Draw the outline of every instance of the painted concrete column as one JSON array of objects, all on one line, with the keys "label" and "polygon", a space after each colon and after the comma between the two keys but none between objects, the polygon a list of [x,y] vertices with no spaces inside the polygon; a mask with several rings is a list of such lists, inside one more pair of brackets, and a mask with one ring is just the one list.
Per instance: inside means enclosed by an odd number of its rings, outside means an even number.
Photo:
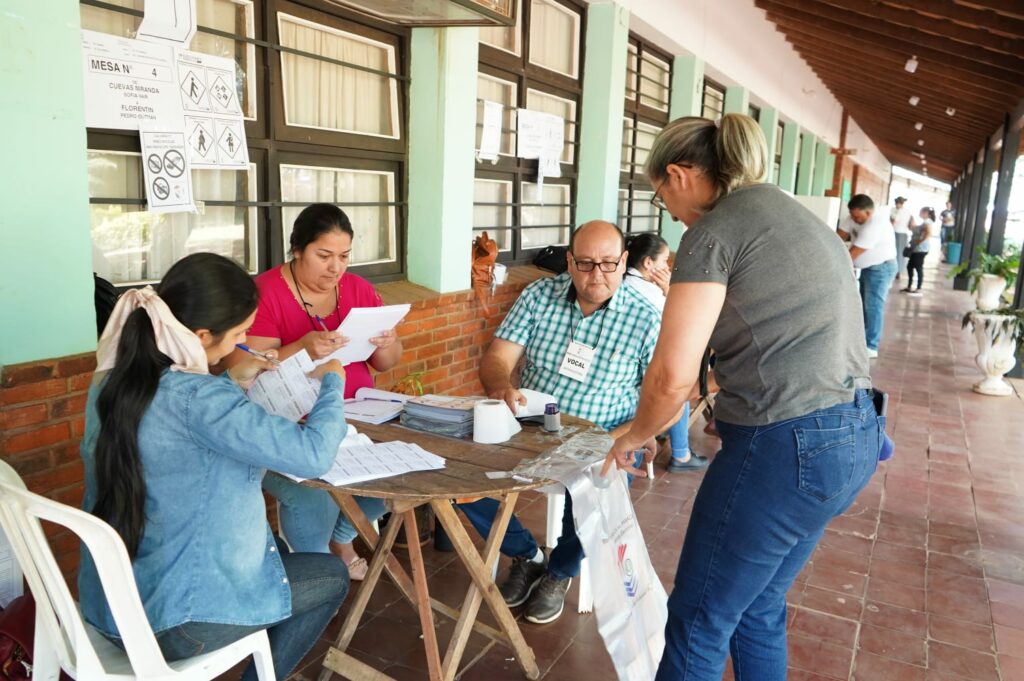
[{"label": "painted concrete column", "polygon": [[409,150],[407,264],[409,281],[440,292],[462,290],[470,287],[470,246],[472,239],[472,226],[478,47],[479,30],[476,26],[450,28],[413,28],[411,39],[409,106]]},{"label": "painted concrete column", "polygon": [[605,2],[590,4],[587,13],[585,51],[586,68],[584,73],[576,205],[576,223],[581,224],[592,219],[601,219],[616,223],[618,210],[618,192],[621,160],[629,26],[629,11],[619,4]]},{"label": "painted concrete column", "polygon": [[[703,93],[704,61],[692,55],[681,55],[675,57],[673,61],[670,101],[670,120],[688,116],[700,116]],[[684,228],[683,224],[675,220],[664,210],[661,222],[661,234],[668,243],[671,250],[675,251],[682,236]]]},{"label": "painted concrete column", "polygon": [[765,137],[768,153],[768,160],[767,164],[765,182],[769,183],[773,183],[777,181],[774,171],[775,148],[777,143],[779,114],[778,109],[771,107],[765,107],[761,109],[759,120],[759,124]]},{"label": "painted concrete column", "polygon": [[777,184],[784,190],[795,193],[796,183],[797,150],[801,131],[800,126],[793,122],[787,122],[784,127],[783,136],[782,158],[780,164],[780,176],[777,180]]},{"label": "painted concrete column", "polygon": [[749,108],[749,92],[746,87],[738,86],[729,86],[726,90],[723,113],[735,113],[748,114]]},{"label": "painted concrete column", "polygon": [[800,156],[795,193],[799,195],[811,195],[812,181],[814,171],[815,151],[815,138],[808,133],[804,135]]},{"label": "painted concrete column", "polygon": [[811,194],[815,196],[824,196],[826,189],[831,187],[831,182],[829,176],[829,169],[833,167],[833,164],[829,162],[831,158],[830,147],[824,140],[817,139],[815,145],[815,158]]},{"label": "painted concrete column", "polygon": [[0,365],[61,357],[93,350],[97,342],[93,294],[87,164],[79,6],[75,0],[36,2],[29,0],[0,0],[0,33],[6,42],[0,53],[0,116],[8,130],[0,139],[0,156],[9,167],[0,186],[0,251],[3,255],[0,283]]}]

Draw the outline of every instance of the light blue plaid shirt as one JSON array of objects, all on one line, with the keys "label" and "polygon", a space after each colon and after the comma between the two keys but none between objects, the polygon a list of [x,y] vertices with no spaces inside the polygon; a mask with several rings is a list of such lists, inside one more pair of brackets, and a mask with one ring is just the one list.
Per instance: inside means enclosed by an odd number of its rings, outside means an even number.
[{"label": "light blue plaid shirt", "polygon": [[[585,318],[577,303],[567,300],[572,280],[567,272],[555,277],[539,280],[527,286],[496,332],[496,337],[524,346],[526,362],[520,386],[554,395],[562,412],[591,421],[604,428],[611,429],[635,416],[642,379],[652,358],[660,329],[661,313],[633,287],[620,285],[606,305]],[[595,354],[585,381],[578,381],[560,374],[559,370],[571,340],[595,348]]]}]

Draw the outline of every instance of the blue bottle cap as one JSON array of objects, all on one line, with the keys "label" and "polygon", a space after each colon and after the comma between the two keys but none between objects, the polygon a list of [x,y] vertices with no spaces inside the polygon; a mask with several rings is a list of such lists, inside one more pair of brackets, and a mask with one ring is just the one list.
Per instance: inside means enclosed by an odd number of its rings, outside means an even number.
[{"label": "blue bottle cap", "polygon": [[557,403],[549,403],[545,405],[545,412],[544,410],[545,415],[550,415],[558,413],[558,408]]}]

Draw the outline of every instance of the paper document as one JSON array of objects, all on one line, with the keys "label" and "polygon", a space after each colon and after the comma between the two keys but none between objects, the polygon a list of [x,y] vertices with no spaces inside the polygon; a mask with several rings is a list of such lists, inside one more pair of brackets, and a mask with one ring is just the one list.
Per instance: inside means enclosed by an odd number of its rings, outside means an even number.
[{"label": "paper document", "polygon": [[556,403],[559,401],[552,395],[528,389],[520,389],[520,393],[528,400],[525,406],[519,405],[516,415],[517,418],[522,418],[536,416],[544,414],[545,406],[550,403]]},{"label": "paper document", "polygon": [[504,111],[503,107],[500,103],[491,101],[484,101],[481,138],[477,156],[478,160],[484,160],[497,161],[500,149],[502,119]]},{"label": "paper document", "polygon": [[343,365],[367,360],[377,348],[368,340],[392,329],[409,313],[410,304],[402,304],[378,307],[353,308],[336,331],[348,338],[348,343],[337,351],[315,362],[318,365],[333,359],[339,360]]},{"label": "paper document", "polygon": [[192,175],[186,156],[185,135],[179,131],[160,131],[147,129],[143,124],[140,128],[140,139],[142,153],[147,210],[152,213],[192,212],[196,210],[193,200]]},{"label": "paper document", "polygon": [[[415,472],[442,469],[445,465],[445,459],[422,449],[419,445],[400,442],[390,442],[363,446],[340,447],[332,468],[319,479],[335,486],[339,486]],[[304,479],[288,475],[292,479],[299,481]]]},{"label": "paper document", "polygon": [[196,15],[196,2],[192,0],[144,0],[144,16],[136,35],[137,39],[163,43],[167,43],[181,47],[187,47],[193,38],[197,28]]},{"label": "paper document", "polygon": [[269,413],[297,421],[310,412],[317,399],[320,389],[320,380],[311,378],[305,375],[315,367],[305,349],[282,361],[278,370],[262,372],[248,392],[249,400],[261,406]]},{"label": "paper document", "polygon": [[377,400],[401,403],[403,404],[414,396],[400,393],[371,388],[362,387],[358,389],[355,394],[356,399],[365,400]]}]

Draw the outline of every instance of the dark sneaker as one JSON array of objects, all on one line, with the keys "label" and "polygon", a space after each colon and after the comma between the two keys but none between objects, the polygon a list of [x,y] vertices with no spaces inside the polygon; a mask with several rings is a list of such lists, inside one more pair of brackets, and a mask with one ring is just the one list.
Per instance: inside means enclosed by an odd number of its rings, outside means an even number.
[{"label": "dark sneaker", "polygon": [[546,571],[546,563],[536,563],[527,558],[517,557],[512,561],[507,578],[499,586],[499,590],[505,602],[510,608],[519,606],[527,601]]},{"label": "dark sneaker", "polygon": [[699,470],[707,467],[709,462],[708,458],[700,456],[692,452],[690,458],[683,463],[674,458],[669,463],[667,470],[672,473],[678,473]]},{"label": "dark sneaker", "polygon": [[564,608],[565,595],[571,584],[571,577],[563,580],[557,580],[545,572],[538,584],[533,595],[529,600],[525,612],[525,620],[537,624],[544,624],[552,622],[560,616]]}]

